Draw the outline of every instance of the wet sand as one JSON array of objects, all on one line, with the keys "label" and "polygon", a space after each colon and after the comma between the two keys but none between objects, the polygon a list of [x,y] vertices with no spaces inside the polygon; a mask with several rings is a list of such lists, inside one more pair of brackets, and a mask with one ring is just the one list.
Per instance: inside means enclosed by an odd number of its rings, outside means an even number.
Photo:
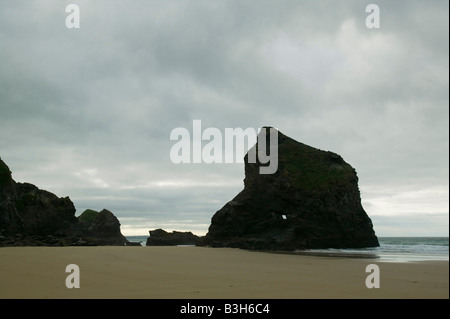
[{"label": "wet sand", "polygon": [[[347,298],[449,298],[449,261],[436,261],[401,263],[383,262],[377,259],[298,255],[248,251],[227,248],[183,247],[2,247],[0,251],[0,298],[110,298],[205,299],[266,299]],[[367,264],[377,264],[380,270],[380,288],[367,289],[365,280],[369,274],[365,272]],[[65,272],[67,264],[77,264],[80,270],[80,288],[66,288],[66,277],[72,274]]]}]

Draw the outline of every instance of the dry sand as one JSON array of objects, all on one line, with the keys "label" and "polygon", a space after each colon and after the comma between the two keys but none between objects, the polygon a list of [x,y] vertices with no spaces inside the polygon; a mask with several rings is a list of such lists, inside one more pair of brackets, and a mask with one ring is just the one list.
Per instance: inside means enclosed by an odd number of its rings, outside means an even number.
[{"label": "dry sand", "polygon": [[[239,299],[243,298],[258,299],[341,298],[449,298],[449,261],[398,263],[389,263],[374,259],[365,259],[277,254],[223,248],[179,247],[0,247],[0,298],[156,298],[171,299],[212,298]],[[368,289],[364,283],[368,275],[365,271],[367,264],[377,264],[380,269],[380,288]],[[65,271],[67,264],[77,264],[80,269],[80,288],[68,289],[65,284],[68,275]]]}]

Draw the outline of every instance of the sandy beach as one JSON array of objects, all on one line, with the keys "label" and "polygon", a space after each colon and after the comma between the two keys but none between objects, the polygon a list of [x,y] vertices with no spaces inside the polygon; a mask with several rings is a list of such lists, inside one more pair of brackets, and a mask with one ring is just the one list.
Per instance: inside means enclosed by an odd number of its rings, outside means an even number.
[{"label": "sandy beach", "polygon": [[[376,259],[307,256],[248,251],[238,249],[193,247],[0,247],[0,298],[109,298],[214,299],[218,298],[282,299],[325,298],[449,298],[449,261],[398,263],[382,262]],[[367,264],[378,264],[380,271],[380,288],[367,289],[365,282],[368,275],[365,271]],[[69,264],[77,264],[80,270],[80,288],[67,289],[65,268]]]}]

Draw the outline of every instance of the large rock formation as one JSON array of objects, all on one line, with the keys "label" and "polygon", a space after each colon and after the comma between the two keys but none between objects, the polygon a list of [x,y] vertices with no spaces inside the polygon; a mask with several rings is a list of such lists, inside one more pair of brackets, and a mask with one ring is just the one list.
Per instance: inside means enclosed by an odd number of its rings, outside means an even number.
[{"label": "large rock formation", "polygon": [[89,227],[75,217],[75,208],[72,202],[68,197],[60,198],[53,194],[28,183],[17,183],[13,180],[11,172],[6,164],[0,158],[0,246],[47,245],[124,245],[127,241],[120,232],[120,224],[115,216],[109,211],[100,212]]},{"label": "large rock formation", "polygon": [[191,232],[184,232],[174,231],[170,233],[162,229],[157,229],[149,232],[150,237],[148,237],[146,242],[146,246],[165,246],[186,245],[195,245],[199,238],[199,237],[195,235]]},{"label": "large rock formation", "polygon": [[[358,185],[358,178],[355,170],[338,155],[334,153],[320,150],[298,142],[278,132],[278,170],[273,174],[260,174],[259,168],[260,162],[248,163],[248,153],[245,157],[245,170],[244,189],[213,216],[207,235],[199,241],[199,245],[217,247],[236,247],[248,249],[273,250],[290,250],[312,248],[351,248],[379,246],[371,220],[362,207]],[[267,134],[266,140],[270,141]]]},{"label": "large rock formation", "polygon": [[[88,209],[79,216],[78,218],[82,225],[84,230],[83,235],[84,238],[94,241],[99,245],[121,245],[128,244],[128,240],[121,234],[120,223],[116,216],[110,211],[104,208],[102,211],[98,212]],[[89,217],[86,217],[87,213]]]}]

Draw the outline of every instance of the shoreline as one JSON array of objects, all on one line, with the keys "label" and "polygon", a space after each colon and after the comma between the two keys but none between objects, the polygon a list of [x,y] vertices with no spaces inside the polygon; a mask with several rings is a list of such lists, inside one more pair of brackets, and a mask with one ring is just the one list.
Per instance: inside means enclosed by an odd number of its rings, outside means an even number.
[{"label": "shoreline", "polygon": [[[321,256],[250,251],[233,248],[184,247],[157,246],[127,247],[98,246],[94,247],[0,247],[0,298],[5,299],[49,298],[120,299],[308,299],[384,299],[449,298],[449,261],[387,262],[372,258],[356,258],[340,256]],[[64,271],[68,264],[77,264],[80,270],[80,288],[68,289],[64,283],[69,274]],[[364,271],[369,264],[377,264],[380,270],[380,288],[366,288],[365,281],[369,274]]]},{"label": "shoreline", "polygon": [[[435,237],[430,236],[414,237],[378,237],[380,243],[380,247],[352,248],[339,248],[305,249],[299,249],[291,251],[278,251],[268,250],[267,252],[290,254],[298,254],[316,256],[345,257],[352,258],[369,258],[378,259],[385,262],[400,262],[435,261],[449,261],[448,248],[448,237],[441,236]],[[149,235],[136,235],[134,236],[125,236],[131,241],[138,243],[145,247],[145,242]],[[435,249],[435,241],[431,246],[426,241],[427,239],[438,240],[443,239],[444,241],[437,252]],[[423,248],[417,249],[415,245],[417,245],[417,240],[422,241],[420,245],[429,245],[430,251],[423,250]],[[177,245],[177,247],[188,246],[196,246],[194,245]],[[416,241],[411,242],[412,238]],[[400,247],[392,247],[396,245]],[[446,250],[443,253],[442,249]],[[392,241],[394,238],[394,244]]]},{"label": "shoreline", "polygon": [[277,254],[285,254],[305,256],[326,257],[346,258],[369,259],[380,259],[381,257],[374,253],[359,253],[355,252],[335,251],[326,251],[320,250],[316,251],[312,250],[297,250],[295,251],[263,251],[265,252]]}]

